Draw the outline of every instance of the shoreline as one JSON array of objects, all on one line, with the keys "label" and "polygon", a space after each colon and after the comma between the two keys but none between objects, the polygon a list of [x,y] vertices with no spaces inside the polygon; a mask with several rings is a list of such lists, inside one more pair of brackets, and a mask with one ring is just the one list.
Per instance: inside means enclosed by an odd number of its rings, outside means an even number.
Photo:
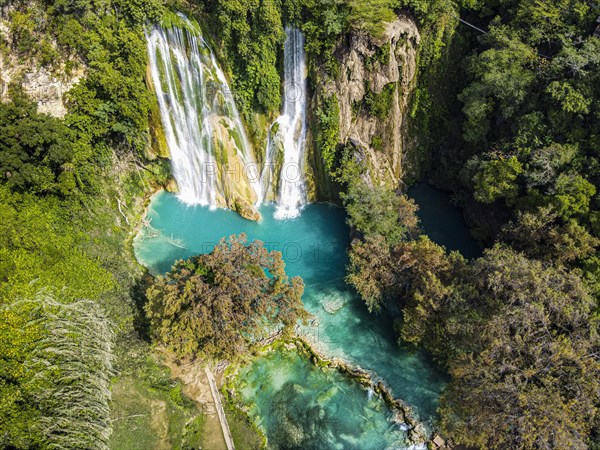
[{"label": "shoreline", "polygon": [[[426,444],[431,441],[430,434],[424,425],[416,419],[413,409],[401,399],[394,398],[390,389],[383,380],[375,380],[373,375],[359,366],[355,366],[336,357],[327,357],[311,343],[306,337],[295,333],[292,337],[284,338],[278,333],[264,339],[257,348],[251,351],[244,363],[248,363],[270,351],[274,351],[279,346],[294,347],[302,357],[307,358],[313,365],[338,371],[350,380],[358,383],[380,396],[393,415],[393,421],[405,428],[407,439],[410,444]],[[239,398],[235,388],[241,362],[230,362],[225,365],[217,364],[217,371],[221,373],[222,377],[220,389],[229,405],[243,412],[251,424],[261,435],[266,441],[266,435],[263,429],[259,427],[252,415]],[[146,220],[153,197],[167,190],[160,186],[144,198],[143,213],[137,222],[132,234],[131,245],[136,262],[150,273],[148,267],[139,259],[135,248],[136,242],[141,236],[147,225]],[[330,202],[315,202],[324,203],[339,208],[340,206]],[[211,361],[202,361],[202,365]]]},{"label": "shoreline", "polygon": [[[277,335],[270,338],[270,342],[262,346],[251,353],[250,357],[242,363],[247,364],[271,351],[276,351],[282,347],[287,350],[295,350],[317,368],[326,368],[337,371],[349,380],[360,384],[380,396],[393,415],[393,420],[397,425],[406,427],[407,441],[412,445],[426,445],[430,440],[424,425],[415,418],[411,407],[400,399],[395,399],[392,395],[389,388],[381,381],[374,381],[372,375],[360,367],[356,367],[338,358],[328,358],[318,352],[304,337],[297,335],[287,338]],[[266,438],[266,431],[256,423],[255,416],[251,414],[248,407],[242,402],[236,389],[239,370],[242,364],[236,361],[227,365],[222,374],[222,389],[228,401],[240,410],[244,412],[252,424]]]},{"label": "shoreline", "polygon": [[302,351],[311,361],[316,366],[331,368],[337,370],[348,378],[372,390],[382,398],[386,404],[394,414],[394,420],[399,424],[404,424],[409,426],[407,433],[408,440],[413,444],[425,443],[428,441],[424,425],[415,418],[411,407],[402,400],[394,398],[389,387],[384,382],[373,380],[373,376],[367,371],[358,366],[354,366],[336,357],[328,358],[320,353],[304,336],[295,336],[291,340],[296,346],[300,345]]}]

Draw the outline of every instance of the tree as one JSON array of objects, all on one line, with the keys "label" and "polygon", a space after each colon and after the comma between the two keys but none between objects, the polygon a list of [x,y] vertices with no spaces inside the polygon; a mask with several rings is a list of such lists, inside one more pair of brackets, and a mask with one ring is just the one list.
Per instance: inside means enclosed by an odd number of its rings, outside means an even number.
[{"label": "tree", "polygon": [[553,143],[546,147],[539,148],[532,150],[528,158],[528,165],[525,174],[528,187],[547,188],[552,185],[558,175],[567,165],[571,163],[577,154],[577,148],[573,145],[564,145]]},{"label": "tree", "polygon": [[526,100],[530,89],[535,81],[535,74],[531,69],[537,58],[535,51],[519,39],[518,34],[506,27],[494,27],[486,37],[486,42],[491,47],[470,60],[470,71],[477,79],[463,90],[459,98],[465,105],[463,110],[467,119],[464,125],[464,137],[466,141],[477,142],[484,141],[491,129],[490,122],[494,112],[500,120],[511,119]]},{"label": "tree", "polygon": [[400,294],[400,290],[394,269],[394,263],[389,246],[382,235],[366,236],[364,240],[353,240],[349,254],[350,263],[348,269],[347,282],[355,288],[367,305],[370,312],[379,311],[386,301],[396,297]]},{"label": "tree", "polygon": [[48,194],[70,195],[76,188],[73,163],[75,156],[75,134],[58,119],[42,114],[37,113],[35,104],[28,100],[24,93],[12,90],[12,101],[0,104],[0,175],[0,179],[14,191],[35,193],[39,195]]},{"label": "tree", "polygon": [[585,0],[558,0],[551,2],[542,2],[534,0],[526,0],[518,3],[516,17],[519,27],[527,31],[527,40],[534,44],[552,45],[573,37],[581,38],[586,26],[586,15],[592,2]]},{"label": "tree", "polygon": [[554,200],[559,214],[564,218],[568,218],[574,215],[583,214],[588,212],[591,198],[596,194],[596,187],[580,175],[575,173],[562,173],[557,178],[555,184],[555,195]]},{"label": "tree", "polygon": [[0,404],[0,445],[4,448],[28,449],[37,448],[84,448],[107,449],[111,428],[109,405],[113,358],[112,350],[114,337],[111,327],[104,314],[97,304],[88,300],[82,300],[69,304],[64,304],[42,294],[31,300],[17,301],[0,308],[0,328],[3,338],[0,344],[0,392],[2,400]]},{"label": "tree", "polygon": [[472,178],[473,188],[473,194],[476,200],[482,203],[491,203],[500,198],[504,198],[508,203],[512,203],[519,193],[519,187],[516,181],[518,176],[522,173],[523,169],[522,165],[514,155],[509,157],[502,157],[486,160],[482,160],[478,158],[472,159],[469,169],[475,172]]},{"label": "tree", "polygon": [[564,111],[570,113],[581,113],[588,114],[592,99],[588,98],[574,87],[568,82],[562,82],[554,81],[548,86],[547,91],[553,99],[559,103]]},{"label": "tree", "polygon": [[563,226],[558,219],[558,215],[551,206],[537,208],[535,212],[519,212],[515,221],[508,223],[503,230],[503,237],[505,241],[510,243],[516,250],[523,251],[531,258],[554,262],[560,265],[582,261],[596,252],[596,247],[600,244],[600,240],[591,235],[587,230],[574,220],[570,220]]},{"label": "tree", "polygon": [[403,239],[414,236],[418,228],[416,216],[417,207],[413,200],[398,195],[384,186],[370,186],[361,178],[349,183],[346,191],[341,196],[348,214],[348,221],[350,225],[364,235],[380,235],[385,237],[389,244],[393,244],[399,242]]},{"label": "tree", "polygon": [[299,320],[308,317],[302,306],[301,297],[304,289],[302,279],[297,276],[288,281],[280,252],[266,250],[260,241],[248,243],[245,235],[241,234],[220,242],[210,254],[197,256],[187,261],[178,261],[165,276],[158,276],[147,291],[148,302],[146,308],[156,340],[165,346],[179,358],[194,358],[200,355],[221,358],[235,357],[244,353],[269,332],[282,328],[285,333],[291,331]]},{"label": "tree", "polygon": [[[431,283],[413,296],[405,313],[408,319],[403,327],[403,336],[416,337],[448,368],[452,380],[442,397],[442,425],[445,432],[460,442],[477,447],[495,449],[585,448],[599,399],[600,369],[598,323],[594,312],[596,304],[582,280],[575,274],[530,260],[506,247],[497,246],[489,250],[471,265],[455,271],[450,279],[439,278],[441,283]],[[437,296],[430,294],[432,284],[439,285]]]}]

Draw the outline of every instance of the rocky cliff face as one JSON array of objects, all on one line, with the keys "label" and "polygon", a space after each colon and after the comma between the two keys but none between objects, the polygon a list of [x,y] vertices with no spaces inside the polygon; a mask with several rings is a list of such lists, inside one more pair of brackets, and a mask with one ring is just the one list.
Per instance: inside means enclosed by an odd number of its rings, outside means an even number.
[{"label": "rocky cliff face", "polygon": [[62,118],[68,113],[64,102],[64,96],[83,76],[83,71],[79,70],[70,76],[58,76],[54,75],[48,70],[44,68],[38,69],[27,64],[20,64],[14,59],[0,56],[0,97],[1,101],[7,101],[8,97],[8,88],[11,83],[16,83],[20,85],[32,100],[36,102],[38,106],[38,112],[48,114],[58,118]]},{"label": "rocky cliff face", "polygon": [[[17,53],[11,45],[7,45],[7,50],[0,52],[0,101],[8,101],[8,89],[11,84],[20,85],[28,96],[37,103],[39,112],[59,118],[63,118],[67,113],[64,99],[67,92],[85,76],[84,64],[80,61],[70,61],[70,66],[77,67],[66,72],[66,60],[52,62],[53,68],[40,67],[39,62],[32,58],[25,58]],[[0,35],[4,42],[8,44],[14,41],[11,31],[11,15],[13,8],[3,6],[0,10]],[[51,46],[56,50],[56,43],[50,42]]]},{"label": "rocky cliff face", "polygon": [[[408,141],[407,124],[407,112],[410,96],[416,80],[416,58],[420,37],[416,24],[409,17],[401,16],[395,21],[388,24],[384,33],[379,39],[356,31],[339,45],[336,54],[340,62],[340,69],[336,78],[320,74],[324,81],[318,86],[311,105],[317,106],[319,97],[337,96],[339,109],[339,144],[352,144],[368,168],[367,175],[371,182],[388,185],[392,188],[399,187],[403,173],[409,170],[403,163]],[[321,168],[315,167],[315,172],[319,172]]]}]

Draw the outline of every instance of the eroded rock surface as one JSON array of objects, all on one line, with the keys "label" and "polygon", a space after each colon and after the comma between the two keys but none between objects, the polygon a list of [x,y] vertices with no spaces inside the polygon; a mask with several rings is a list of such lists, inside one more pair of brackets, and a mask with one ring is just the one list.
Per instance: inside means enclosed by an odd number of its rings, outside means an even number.
[{"label": "eroded rock surface", "polygon": [[359,32],[353,32],[344,43],[340,44],[336,52],[339,56],[340,68],[339,73],[335,79],[323,74],[324,83],[318,87],[316,95],[337,97],[339,108],[340,144],[351,143],[364,160],[368,170],[367,175],[372,182],[386,184],[393,188],[398,186],[404,171],[403,158],[408,134],[406,131],[409,100],[416,81],[416,58],[420,35],[415,23],[410,17],[400,16],[397,20],[388,24],[382,36],[378,38]]},{"label": "eroded rock surface", "polygon": [[[78,67],[69,71],[66,70],[66,61],[54,61],[54,70],[47,67],[41,67],[37,61],[21,59],[9,45],[6,52],[0,52],[0,100],[4,102],[8,100],[9,85],[13,83],[21,86],[24,90],[38,106],[38,111],[62,119],[67,113],[65,102],[65,94],[85,76],[84,64],[80,61],[71,62],[71,66]],[[11,42],[10,19],[11,7],[0,8],[0,33],[6,42]],[[56,47],[54,41],[52,45]]]}]

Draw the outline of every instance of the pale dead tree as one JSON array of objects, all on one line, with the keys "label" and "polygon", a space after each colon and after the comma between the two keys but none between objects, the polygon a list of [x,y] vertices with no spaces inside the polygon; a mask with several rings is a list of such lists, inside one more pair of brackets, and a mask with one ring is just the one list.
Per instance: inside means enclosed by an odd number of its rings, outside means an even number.
[{"label": "pale dead tree", "polygon": [[73,303],[64,304],[44,295],[26,302],[33,304],[32,321],[41,326],[44,336],[36,345],[25,366],[34,374],[28,384],[28,388],[34,397],[41,413],[35,424],[43,436],[47,448],[60,450],[65,449],[108,449],[111,426],[109,403],[111,398],[110,381],[113,374],[113,351],[114,333],[109,322],[99,306],[91,300],[80,300]]}]

